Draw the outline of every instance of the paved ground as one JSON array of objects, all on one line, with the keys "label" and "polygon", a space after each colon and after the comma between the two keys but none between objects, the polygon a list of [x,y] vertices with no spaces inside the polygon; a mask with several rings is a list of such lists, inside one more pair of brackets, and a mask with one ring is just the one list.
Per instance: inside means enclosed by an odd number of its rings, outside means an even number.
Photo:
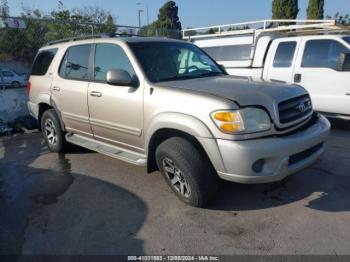
[{"label": "paved ground", "polygon": [[214,203],[206,209],[198,209],[187,206],[176,199],[174,195],[165,183],[159,173],[148,175],[145,170],[102,155],[81,149],[76,150],[70,154],[60,155],[49,153],[43,143],[40,134],[20,135],[0,139],[0,174],[3,180],[2,196],[0,200],[0,253],[27,254],[218,254],[350,254],[350,123],[333,121],[333,128],[327,151],[316,165],[278,183],[265,185],[242,185],[223,182],[220,193]]}]

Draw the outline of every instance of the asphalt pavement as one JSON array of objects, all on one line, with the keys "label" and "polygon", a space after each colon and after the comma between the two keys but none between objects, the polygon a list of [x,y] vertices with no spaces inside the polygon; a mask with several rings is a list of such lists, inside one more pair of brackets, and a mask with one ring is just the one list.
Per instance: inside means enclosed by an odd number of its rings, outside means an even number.
[{"label": "asphalt pavement", "polygon": [[60,254],[105,254],[210,254],[214,255],[245,254],[275,254],[350,255],[350,122],[332,121],[333,127],[326,152],[313,166],[277,183],[260,185],[242,185],[222,181],[218,195],[211,205],[204,209],[193,208],[180,202],[166,184],[159,172],[147,175],[146,170],[100,154],[83,149],[77,148],[68,154],[60,155],[49,152],[40,134],[18,134],[0,138],[0,254]]}]

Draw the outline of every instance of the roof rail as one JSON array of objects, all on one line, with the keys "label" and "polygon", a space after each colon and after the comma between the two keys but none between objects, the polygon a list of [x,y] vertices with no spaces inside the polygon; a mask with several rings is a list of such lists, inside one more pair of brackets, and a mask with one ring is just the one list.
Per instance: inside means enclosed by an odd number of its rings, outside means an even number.
[{"label": "roof rail", "polygon": [[[233,24],[229,24],[205,27],[186,29],[182,31],[184,39],[192,40],[190,39],[210,38],[231,35],[240,35],[253,34],[255,38],[262,33],[287,33],[298,34],[296,33],[304,34],[307,32],[311,34],[318,32],[326,33],[342,31],[340,32],[350,31],[350,29],[336,23],[336,20],[297,20],[281,19],[277,20],[271,19],[273,20],[263,20],[246,22]],[[208,33],[210,31],[213,33]]]},{"label": "roof rail", "polygon": [[79,36],[67,38],[62,39],[48,42],[46,45],[47,46],[48,46],[60,43],[70,42],[82,40],[94,39],[101,38],[120,37],[143,37],[140,35],[124,33],[114,33],[112,34],[99,34],[95,35]]}]

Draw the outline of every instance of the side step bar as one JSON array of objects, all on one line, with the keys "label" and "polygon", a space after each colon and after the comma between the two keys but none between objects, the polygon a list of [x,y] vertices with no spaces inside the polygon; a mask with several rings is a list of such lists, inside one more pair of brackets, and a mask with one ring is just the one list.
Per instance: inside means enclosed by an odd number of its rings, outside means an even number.
[{"label": "side step bar", "polygon": [[89,138],[79,135],[68,133],[66,136],[66,140],[71,143],[100,153],[111,157],[131,163],[135,165],[142,166],[146,166],[147,162],[147,158],[145,155],[120,148],[120,147],[109,145],[105,143]]}]

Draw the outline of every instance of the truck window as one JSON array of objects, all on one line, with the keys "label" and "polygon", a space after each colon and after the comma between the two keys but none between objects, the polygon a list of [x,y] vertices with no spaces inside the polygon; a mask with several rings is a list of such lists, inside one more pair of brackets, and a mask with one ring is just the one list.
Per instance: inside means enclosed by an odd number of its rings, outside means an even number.
[{"label": "truck window", "polygon": [[[342,38],[349,44],[350,44],[350,36],[346,37]],[[349,50],[349,52],[350,52],[350,51]]]},{"label": "truck window", "polygon": [[229,46],[208,47],[201,48],[206,52],[213,58],[217,61],[223,61],[242,60],[246,60],[250,59],[251,52],[252,46],[250,45],[233,45]]},{"label": "truck window", "polygon": [[127,71],[131,76],[135,75],[133,68],[127,56],[122,48],[114,44],[96,44],[95,56],[94,75],[94,80],[99,81],[106,81],[106,76],[108,71],[112,69],[121,69]]},{"label": "truck window", "polygon": [[34,75],[41,76],[46,74],[49,67],[58,49],[56,48],[57,49],[52,49],[46,50],[39,52],[35,59],[34,63],[32,68],[31,75]]},{"label": "truck window", "polygon": [[14,74],[11,72],[7,71],[3,71],[3,77],[14,77]]},{"label": "truck window", "polygon": [[61,63],[59,74],[62,78],[77,80],[88,80],[89,78],[88,67],[89,69],[89,60],[91,45],[80,45],[74,46],[69,48],[66,53]]},{"label": "truck window", "polygon": [[337,41],[328,39],[328,40],[323,39],[321,40],[310,40],[306,43],[304,52],[303,57],[302,65],[300,66],[307,68],[307,67],[318,68],[326,68],[337,69],[339,61],[340,55],[342,53],[349,53],[350,50]]},{"label": "truck window", "polygon": [[296,48],[297,42],[293,41],[289,41],[291,42],[283,42],[279,43],[278,48],[277,48],[273,63],[273,67],[278,68],[287,68],[291,66],[292,64]]}]

